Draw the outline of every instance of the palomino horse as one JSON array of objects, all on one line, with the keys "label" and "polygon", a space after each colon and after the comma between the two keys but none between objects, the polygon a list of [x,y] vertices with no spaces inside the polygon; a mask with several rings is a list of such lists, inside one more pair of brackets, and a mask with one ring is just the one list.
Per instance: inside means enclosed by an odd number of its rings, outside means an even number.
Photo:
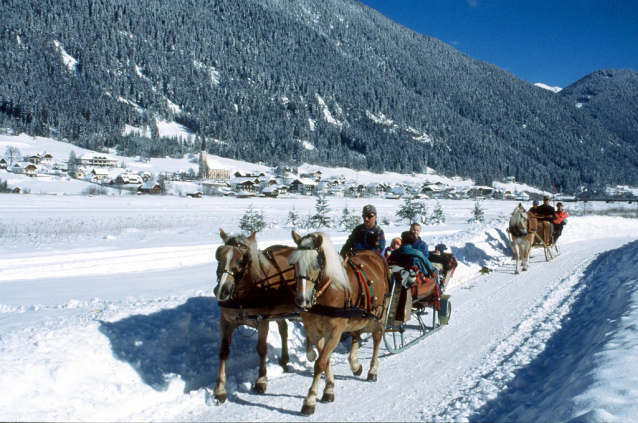
[{"label": "palomino horse", "polygon": [[293,229],[292,236],[298,248],[291,256],[289,263],[294,266],[297,280],[297,291],[296,302],[302,310],[301,315],[307,335],[320,352],[314,367],[314,379],[301,410],[302,415],[314,414],[320,379],[324,370],[326,382],[322,402],[334,402],[334,377],[330,364],[330,355],[338,344],[343,332],[352,332],[352,344],[349,360],[351,369],[356,376],[361,375],[362,367],[358,360],[357,353],[360,336],[364,329],[372,332],[373,344],[373,355],[368,376],[368,381],[377,381],[378,361],[378,351],[384,328],[382,322],[385,296],[389,289],[389,271],[386,261],[379,255],[371,251],[360,251],[345,264],[336,251],[329,237],[325,234],[317,232],[301,237]]},{"label": "palomino horse", "polygon": [[526,271],[528,268],[529,257],[533,240],[533,232],[536,228],[536,218],[528,214],[520,204],[513,211],[509,222],[510,246],[515,255],[516,266],[515,273],[519,275],[522,262],[522,270]]},{"label": "palomino horse", "polygon": [[[219,247],[216,253],[218,284],[214,291],[221,309],[220,324],[222,339],[220,349],[220,366],[214,396],[216,403],[220,404],[226,401],[226,365],[234,332],[238,326],[245,325],[257,328],[258,336],[257,351],[260,357],[259,376],[253,387],[256,392],[263,393],[267,390],[266,372],[267,338],[271,319],[277,322],[282,342],[282,355],[279,363],[286,372],[289,359],[288,350],[288,327],[285,318],[296,318],[298,308],[294,301],[295,297],[294,284],[295,278],[293,268],[288,265],[288,261],[295,248],[289,247],[270,247],[263,252],[258,249],[254,233],[249,237],[241,235],[230,237],[220,228],[220,235],[225,244]],[[306,344],[306,354],[309,361],[315,361],[316,355],[308,338]]]}]

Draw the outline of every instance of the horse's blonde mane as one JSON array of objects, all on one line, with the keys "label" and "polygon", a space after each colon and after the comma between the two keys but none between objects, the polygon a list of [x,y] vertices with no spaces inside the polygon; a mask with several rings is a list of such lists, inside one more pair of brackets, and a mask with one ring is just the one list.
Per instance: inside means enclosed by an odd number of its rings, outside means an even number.
[{"label": "horse's blonde mane", "polygon": [[323,269],[325,277],[332,279],[331,288],[341,288],[350,291],[350,283],[346,273],[343,267],[343,261],[341,257],[337,252],[331,240],[328,235],[322,232],[315,232],[303,237],[298,246],[302,248],[294,251],[289,260],[289,265],[298,264],[302,272],[313,270],[319,270],[320,263],[318,258],[319,252],[313,249],[303,249],[306,248],[315,248],[314,241],[315,237],[321,235],[323,239],[321,247],[324,253],[325,258],[324,269]]}]

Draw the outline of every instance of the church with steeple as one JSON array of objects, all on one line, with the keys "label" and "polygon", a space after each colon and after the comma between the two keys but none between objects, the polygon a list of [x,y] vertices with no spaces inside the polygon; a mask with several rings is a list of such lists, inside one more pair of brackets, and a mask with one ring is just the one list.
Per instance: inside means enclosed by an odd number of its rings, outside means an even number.
[{"label": "church with steeple", "polygon": [[206,145],[206,138],[202,136],[202,146],[199,159],[199,178],[205,180],[230,180],[230,170],[220,162],[216,160],[207,158]]}]

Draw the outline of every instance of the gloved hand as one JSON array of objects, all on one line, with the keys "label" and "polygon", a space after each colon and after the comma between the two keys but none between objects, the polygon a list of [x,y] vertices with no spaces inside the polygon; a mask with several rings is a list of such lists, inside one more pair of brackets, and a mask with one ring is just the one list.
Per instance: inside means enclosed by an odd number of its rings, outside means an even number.
[{"label": "gloved hand", "polygon": [[436,278],[437,274],[436,270],[434,269],[432,269],[431,271],[430,269],[429,276],[432,278]]}]

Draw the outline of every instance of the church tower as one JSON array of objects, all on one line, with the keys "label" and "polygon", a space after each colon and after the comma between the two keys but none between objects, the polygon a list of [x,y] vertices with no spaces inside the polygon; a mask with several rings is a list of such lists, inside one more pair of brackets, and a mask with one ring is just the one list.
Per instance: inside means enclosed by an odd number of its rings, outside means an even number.
[{"label": "church tower", "polygon": [[206,147],[206,142],[205,137],[202,137],[202,146],[200,155],[199,166],[199,175],[200,179],[208,179],[209,177],[208,172],[209,174]]}]

